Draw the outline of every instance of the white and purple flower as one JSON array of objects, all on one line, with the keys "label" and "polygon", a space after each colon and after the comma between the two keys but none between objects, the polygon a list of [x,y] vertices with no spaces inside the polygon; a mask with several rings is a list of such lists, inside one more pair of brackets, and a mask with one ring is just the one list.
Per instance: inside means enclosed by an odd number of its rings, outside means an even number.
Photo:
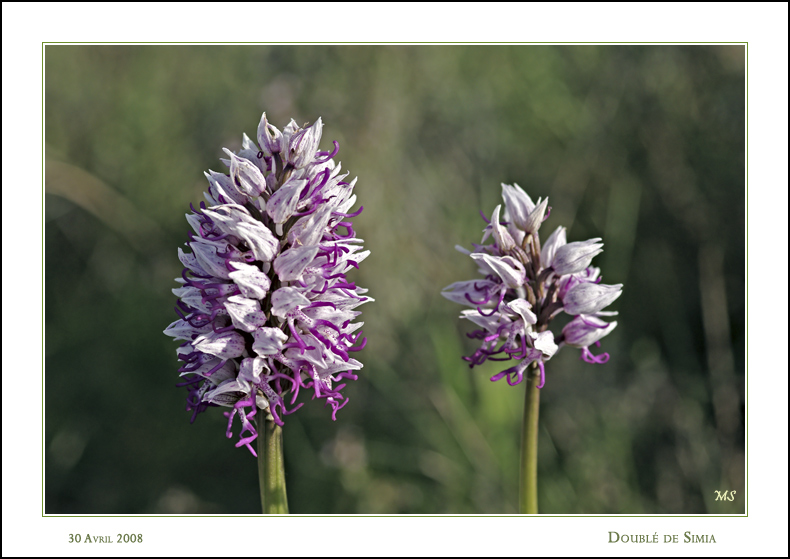
[{"label": "white and purple flower", "polygon": [[355,184],[334,160],[340,146],[335,141],[333,151],[317,151],[323,129],[320,117],[313,125],[302,129],[292,120],[282,132],[268,122],[264,113],[258,128],[258,144],[243,135],[243,149],[222,160],[229,168],[228,175],[209,170],[206,200],[185,217],[193,229],[186,244],[192,252],[178,251],[184,269],[173,292],[179,299],[176,311],[180,318],[167,327],[164,333],[184,342],[177,350],[183,386],[188,387],[187,411],[193,411],[191,420],[211,406],[229,406],[227,436],[231,438],[234,417],[238,416],[242,429],[236,447],[245,446],[255,455],[251,442],[259,436],[251,419],[260,410],[278,424],[303,404],[295,404],[300,390],[305,388],[332,408],[332,419],[349,400],[341,394],[344,379],[355,379],[363,364],[350,356],[367,344],[354,320],[360,314],[355,307],[373,300],[363,295],[368,291],[345,278],[347,273],[368,256],[349,221],[363,210],[351,211],[357,200],[352,192]]},{"label": "white and purple flower", "polygon": [[[517,185],[503,185],[504,213],[500,205],[496,207],[485,229],[481,243],[491,239],[494,243],[475,245],[471,252],[461,247],[456,247],[475,261],[483,278],[453,283],[441,292],[447,299],[473,308],[462,311],[461,316],[480,328],[466,335],[483,342],[473,355],[464,358],[472,367],[488,360],[497,361],[517,360],[517,364],[493,376],[492,382],[505,378],[511,386],[520,383],[524,378],[527,367],[534,363],[540,373],[539,389],[545,382],[545,363],[564,345],[581,348],[581,358],[590,363],[605,363],[610,358],[608,353],[593,355],[588,346],[601,344],[599,340],[616,328],[616,322],[607,323],[599,317],[617,314],[602,311],[622,294],[622,285],[602,285],[599,269],[591,266],[592,259],[603,250],[600,238],[567,244],[565,227],[559,227],[550,235],[542,247],[539,236],[540,225],[550,214],[547,198],[536,203]],[[548,328],[552,319],[562,311],[574,317],[556,338]]]}]

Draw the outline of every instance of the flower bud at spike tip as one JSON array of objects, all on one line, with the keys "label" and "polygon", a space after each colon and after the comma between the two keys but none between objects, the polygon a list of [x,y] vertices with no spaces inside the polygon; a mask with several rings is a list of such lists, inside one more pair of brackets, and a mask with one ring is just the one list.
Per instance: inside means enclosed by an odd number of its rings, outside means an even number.
[{"label": "flower bud at spike tip", "polygon": [[506,229],[499,223],[499,218],[501,206],[497,206],[492,215],[491,222],[491,226],[494,237],[500,250],[505,254],[515,247],[515,243],[513,239]]},{"label": "flower bud at spike tip", "polygon": [[534,210],[529,215],[526,220],[524,227],[525,232],[530,233],[536,233],[543,221],[549,200],[546,198],[536,206]]},{"label": "flower bud at spike tip", "polygon": [[281,152],[282,148],[282,140],[283,136],[279,129],[268,123],[264,112],[258,127],[257,136],[261,150],[264,155],[268,157]]},{"label": "flower bud at spike tip", "polygon": [[529,195],[525,192],[517,185],[510,185],[502,183],[502,195],[515,226],[522,230],[526,231],[527,220],[529,216],[536,207]]},{"label": "flower bud at spike tip", "polygon": [[311,127],[294,132],[289,141],[288,158],[288,162],[295,168],[300,169],[315,159],[316,153],[322,134],[322,122],[320,117]]}]

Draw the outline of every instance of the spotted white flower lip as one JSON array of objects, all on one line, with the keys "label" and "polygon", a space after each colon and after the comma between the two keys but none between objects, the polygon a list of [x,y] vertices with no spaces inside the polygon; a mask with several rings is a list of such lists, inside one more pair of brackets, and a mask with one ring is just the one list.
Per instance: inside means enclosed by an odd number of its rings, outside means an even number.
[{"label": "spotted white flower lip", "polygon": [[340,145],[334,141],[332,151],[318,151],[324,126],[320,118],[311,126],[302,129],[293,120],[281,131],[269,123],[264,112],[257,130],[258,145],[244,134],[240,152],[225,151],[229,173],[206,172],[209,186],[202,203],[185,217],[192,228],[187,245],[191,252],[177,249],[184,269],[173,292],[179,299],[176,311],[180,318],[167,327],[165,334],[183,342],[177,351],[184,386],[188,388],[187,411],[192,411],[192,421],[210,406],[229,406],[227,436],[231,438],[234,418],[238,416],[242,427],[237,447],[245,446],[255,455],[251,442],[259,435],[250,419],[260,411],[279,424],[303,404],[296,404],[300,389],[307,389],[331,407],[333,420],[349,399],[341,394],[344,379],[355,380],[362,363],[349,355],[366,347],[354,308],[373,299],[345,276],[368,256],[349,221],[363,210],[351,211],[357,200],[352,192],[357,180],[346,181],[347,175],[334,160]]},{"label": "spotted white flower lip", "polygon": [[[545,364],[564,344],[582,349],[582,359],[591,363],[606,363],[609,353],[594,355],[589,349],[615,328],[616,323],[606,323],[600,317],[617,313],[602,311],[621,295],[622,285],[601,285],[600,270],[591,266],[592,259],[601,252],[603,245],[600,238],[568,243],[565,228],[561,226],[554,230],[541,248],[539,232],[542,222],[549,217],[548,199],[538,199],[537,203],[518,185],[502,184],[502,196],[506,206],[497,205],[489,220],[481,213],[487,223],[482,241],[472,251],[456,246],[458,250],[474,259],[483,278],[452,283],[441,292],[450,301],[474,308],[462,311],[461,318],[469,320],[480,328],[466,335],[481,342],[481,347],[466,359],[472,367],[488,360],[502,361],[517,360],[517,364],[491,377],[492,382],[504,378],[512,385],[520,383],[528,366],[532,364],[540,370],[539,389],[545,382]],[[558,336],[549,329],[552,319],[562,311],[574,317]]]}]

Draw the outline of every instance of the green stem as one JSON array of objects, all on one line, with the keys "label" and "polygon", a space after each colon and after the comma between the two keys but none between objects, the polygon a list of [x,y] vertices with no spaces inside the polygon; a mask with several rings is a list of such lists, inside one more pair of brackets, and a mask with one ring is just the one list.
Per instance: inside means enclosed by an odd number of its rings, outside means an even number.
[{"label": "green stem", "polygon": [[537,477],[538,431],[539,403],[540,391],[537,386],[541,378],[537,370],[532,369],[527,379],[522,430],[520,474],[519,505],[519,513],[524,514],[538,514]]},{"label": "green stem", "polygon": [[285,480],[283,448],[282,428],[271,420],[266,420],[266,413],[259,409],[257,414],[258,436],[258,460],[259,480],[262,508],[263,514],[288,514],[288,509]]}]

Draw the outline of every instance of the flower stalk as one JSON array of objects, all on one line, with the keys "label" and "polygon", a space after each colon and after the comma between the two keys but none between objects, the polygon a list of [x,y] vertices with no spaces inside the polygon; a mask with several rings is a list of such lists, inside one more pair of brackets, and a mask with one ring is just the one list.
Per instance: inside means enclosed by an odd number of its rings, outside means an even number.
[{"label": "flower stalk", "polygon": [[534,368],[526,386],[523,418],[520,463],[519,510],[521,514],[538,514],[537,477],[538,436],[540,390],[538,386],[540,376]]},{"label": "flower stalk", "polygon": [[260,494],[263,514],[288,514],[288,508],[284,464],[282,427],[270,419],[266,419],[265,414],[260,413],[257,420],[259,433],[264,435],[258,437],[258,463]]},{"label": "flower stalk", "polygon": [[[471,308],[462,311],[460,317],[473,323],[478,328],[466,335],[481,344],[472,355],[463,358],[472,368],[488,361],[517,362],[489,378],[494,382],[504,379],[511,387],[526,381],[520,462],[519,511],[525,514],[537,514],[537,464],[539,392],[546,382],[545,364],[564,345],[581,349],[581,359],[589,363],[604,364],[609,360],[609,353],[594,354],[589,346],[600,347],[600,340],[611,332],[618,323],[602,320],[618,313],[602,310],[622,294],[622,285],[602,285],[600,270],[591,265],[592,259],[604,250],[600,238],[568,243],[565,228],[560,226],[542,243],[539,234],[542,222],[550,216],[547,198],[533,202],[529,195],[517,185],[502,184],[502,195],[506,206],[498,205],[489,219],[481,212],[486,224],[480,244],[474,244],[471,251],[459,246],[455,248],[470,257],[478,267],[479,278],[452,283],[441,294],[451,301]],[[551,321],[563,312],[572,317],[560,332],[550,330]]]}]

